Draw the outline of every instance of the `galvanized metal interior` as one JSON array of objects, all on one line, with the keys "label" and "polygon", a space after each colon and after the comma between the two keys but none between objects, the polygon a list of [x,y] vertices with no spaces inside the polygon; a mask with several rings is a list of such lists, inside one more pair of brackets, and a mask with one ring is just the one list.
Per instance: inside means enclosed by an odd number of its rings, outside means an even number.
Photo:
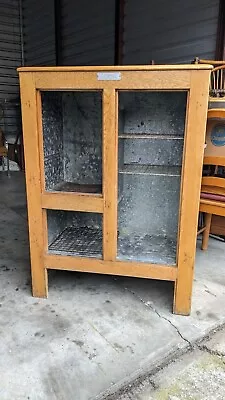
[{"label": "galvanized metal interior", "polygon": [[[65,92],[55,91],[49,92],[41,92],[44,158],[45,188],[48,191],[81,192],[88,193],[102,193],[102,95],[100,91],[75,91]],[[98,214],[78,212],[47,210],[48,238],[48,249],[50,253],[68,255],[102,258],[102,216]]]},{"label": "galvanized metal interior", "polygon": [[119,92],[119,171],[118,180],[119,184],[118,201],[118,259],[135,260],[146,262],[159,263],[172,265],[176,263],[176,255],[181,174],[186,112],[187,92],[155,92],[151,91],[139,92]]},{"label": "galvanized metal interior", "polygon": [[102,189],[102,95],[100,91],[87,92],[89,91],[50,92],[46,91],[41,93],[42,103],[42,109],[44,156],[45,186],[47,191],[69,191],[95,193],[101,193]]},{"label": "galvanized metal interior", "polygon": [[[187,93],[183,91],[164,92],[148,91],[119,92],[119,149],[118,184],[118,244],[117,259],[129,260],[172,265],[176,263],[176,256],[180,191],[186,111]],[[93,193],[102,193],[102,99],[101,92],[75,92],[42,92],[42,101],[44,154],[45,181],[46,189],[52,191],[77,191]],[[102,216],[93,213],[47,210],[49,253],[102,258]]]}]

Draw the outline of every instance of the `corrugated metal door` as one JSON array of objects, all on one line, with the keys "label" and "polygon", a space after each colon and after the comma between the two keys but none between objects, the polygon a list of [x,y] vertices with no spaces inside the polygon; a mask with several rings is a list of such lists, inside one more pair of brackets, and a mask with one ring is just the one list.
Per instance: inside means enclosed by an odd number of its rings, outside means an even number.
[{"label": "corrugated metal door", "polygon": [[115,34],[114,30],[115,20],[115,0],[97,0],[91,3],[89,0],[76,1],[66,0],[61,0],[61,35],[62,57],[62,61],[64,65],[107,65],[114,64],[114,48]]},{"label": "corrugated metal door", "polygon": [[30,66],[39,65],[43,66],[48,65],[56,65],[55,36],[55,15],[54,0],[22,0],[23,10],[23,28],[24,50],[24,58],[25,64]]},{"label": "corrugated metal door", "polygon": [[219,9],[219,0],[191,0],[187,1],[177,0],[168,1],[164,0],[126,0],[125,7],[124,57],[123,64],[150,63],[151,59],[158,63],[190,63],[196,55],[202,58],[215,58],[217,26]]},{"label": "corrugated metal door", "polygon": [[15,105],[15,99],[18,104],[19,88],[19,83],[16,68],[21,65],[21,46],[20,25],[19,2],[16,0],[11,0],[10,2],[6,1],[0,3],[0,79],[0,126],[8,140],[13,140],[18,132],[19,126],[17,108]]}]

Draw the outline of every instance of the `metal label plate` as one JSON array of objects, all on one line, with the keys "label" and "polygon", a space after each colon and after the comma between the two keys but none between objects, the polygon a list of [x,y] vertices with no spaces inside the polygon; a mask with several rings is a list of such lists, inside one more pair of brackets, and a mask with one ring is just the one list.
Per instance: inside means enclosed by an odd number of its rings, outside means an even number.
[{"label": "metal label plate", "polygon": [[116,81],[121,80],[121,72],[98,72],[97,75],[97,79],[100,81]]}]

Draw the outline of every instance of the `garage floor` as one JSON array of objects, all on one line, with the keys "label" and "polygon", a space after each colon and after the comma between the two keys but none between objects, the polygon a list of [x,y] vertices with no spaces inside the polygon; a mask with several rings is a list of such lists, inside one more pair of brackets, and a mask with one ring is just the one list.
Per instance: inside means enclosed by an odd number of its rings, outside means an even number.
[{"label": "garage floor", "polygon": [[4,173],[0,173],[0,227],[0,344],[0,400],[20,399],[41,400],[81,400],[101,398],[137,377],[144,374],[173,354],[180,351],[225,322],[225,243],[211,239],[208,252],[198,250],[197,254],[192,316],[188,317],[172,315],[173,287],[172,283],[147,280],[55,271],[49,273],[49,299],[31,298],[29,256],[24,181],[21,172],[12,172],[10,179]]}]

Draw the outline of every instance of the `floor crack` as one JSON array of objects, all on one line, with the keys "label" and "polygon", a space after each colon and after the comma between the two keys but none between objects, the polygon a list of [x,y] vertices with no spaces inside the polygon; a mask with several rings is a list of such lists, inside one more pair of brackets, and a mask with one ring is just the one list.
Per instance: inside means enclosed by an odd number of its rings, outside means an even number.
[{"label": "floor crack", "polygon": [[197,348],[202,351],[209,353],[211,355],[217,356],[219,357],[223,357],[224,359],[225,355],[223,353],[217,350],[213,350],[208,348],[207,345],[197,345]]},{"label": "floor crack", "polygon": [[179,336],[189,345],[190,349],[193,349],[193,346],[191,342],[186,338],[185,338],[176,326],[176,325],[171,322],[168,318],[164,316],[154,307],[153,307],[151,303],[147,301],[147,302],[145,301],[138,295],[130,289],[126,287],[123,288],[132,294],[142,302],[145,306],[149,308],[158,315],[159,318],[163,319],[169,323],[176,331]]}]

